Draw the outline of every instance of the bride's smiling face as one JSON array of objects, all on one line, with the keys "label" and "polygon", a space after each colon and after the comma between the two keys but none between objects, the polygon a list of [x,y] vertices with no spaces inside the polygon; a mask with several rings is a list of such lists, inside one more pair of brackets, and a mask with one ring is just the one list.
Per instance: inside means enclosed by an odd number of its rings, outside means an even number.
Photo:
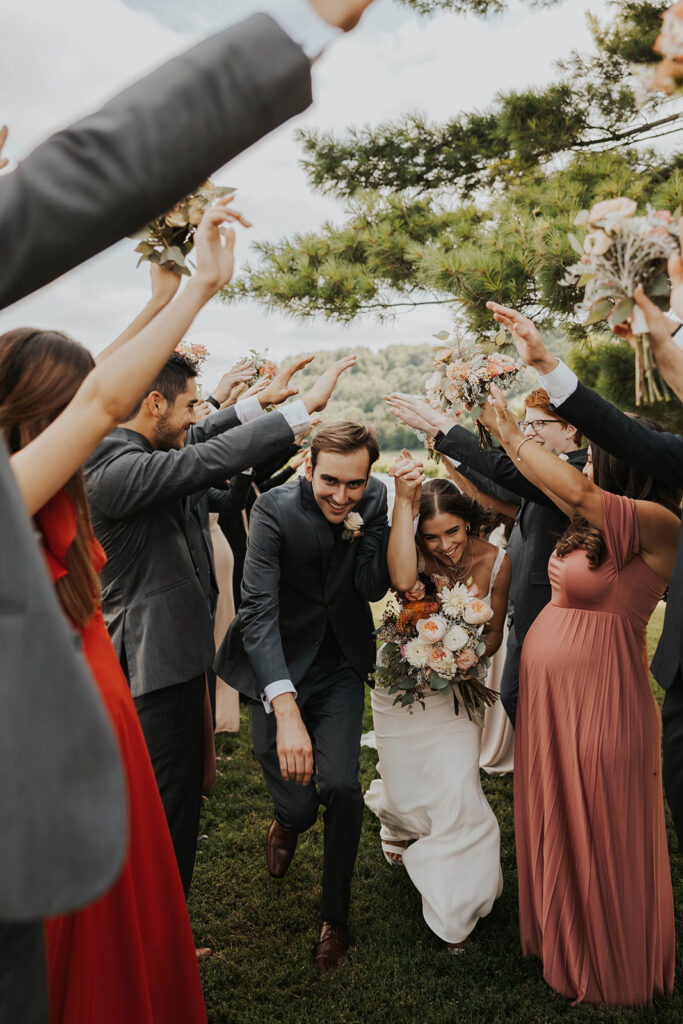
[{"label": "bride's smiling face", "polygon": [[427,550],[440,558],[446,558],[454,564],[460,560],[464,552],[469,536],[465,520],[458,516],[444,512],[438,512],[420,524],[420,532],[424,546]]}]

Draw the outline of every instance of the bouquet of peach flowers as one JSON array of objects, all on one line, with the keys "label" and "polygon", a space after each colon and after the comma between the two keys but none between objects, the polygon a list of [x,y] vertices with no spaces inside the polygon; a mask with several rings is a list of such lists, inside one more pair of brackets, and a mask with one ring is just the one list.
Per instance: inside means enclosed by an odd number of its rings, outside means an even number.
[{"label": "bouquet of peach flowers", "polygon": [[[502,391],[508,389],[522,371],[522,367],[509,356],[497,351],[487,354],[480,344],[466,341],[460,329],[453,332],[442,331],[433,336],[444,344],[435,351],[433,362],[435,369],[425,380],[426,401],[434,408],[451,414],[456,412],[458,404],[463,404],[469,411],[475,406],[483,406],[487,400],[491,384],[495,383]],[[478,422],[479,438],[483,448],[493,447],[490,432]],[[505,341],[505,330],[499,332],[498,341]]]},{"label": "bouquet of peach flowers", "polygon": [[279,370],[278,365],[263,354],[254,349],[249,349],[249,357],[253,364],[253,371],[252,376],[247,383],[247,389],[252,387],[265,379],[272,380],[278,374]]},{"label": "bouquet of peach flowers", "polygon": [[475,713],[495,703],[498,695],[484,684],[479,677],[489,666],[489,659],[484,656],[485,643],[481,636],[484,626],[493,617],[493,610],[487,602],[478,598],[470,580],[437,589],[435,579],[421,572],[411,592],[397,595],[399,605],[387,605],[377,636],[383,641],[373,678],[377,684],[388,688],[390,694],[395,694],[394,703],[410,709],[417,701],[424,709],[426,693],[453,690],[456,714],[461,700],[469,719]]},{"label": "bouquet of peach flowers", "polygon": [[567,269],[562,285],[584,287],[584,298],[576,307],[576,313],[584,317],[585,326],[607,320],[612,329],[630,321],[636,356],[636,404],[667,400],[670,395],[653,362],[647,337],[647,326],[644,315],[633,299],[634,290],[640,284],[650,299],[663,308],[668,308],[670,287],[667,271],[667,258],[678,250],[678,232],[674,217],[668,210],[656,211],[649,207],[644,215],[636,216],[637,203],[624,196],[596,203],[590,211],[582,210],[575,219],[575,224],[585,230],[582,241],[571,233],[568,240],[581,259]]},{"label": "bouquet of peach flowers", "polygon": [[132,237],[139,242],[135,250],[141,255],[137,264],[147,261],[159,264],[181,276],[190,276],[187,257],[194,247],[194,235],[205,211],[218,199],[235,193],[235,188],[215,186],[209,179],[199,188],[181,200],[167,213],[153,220]]}]

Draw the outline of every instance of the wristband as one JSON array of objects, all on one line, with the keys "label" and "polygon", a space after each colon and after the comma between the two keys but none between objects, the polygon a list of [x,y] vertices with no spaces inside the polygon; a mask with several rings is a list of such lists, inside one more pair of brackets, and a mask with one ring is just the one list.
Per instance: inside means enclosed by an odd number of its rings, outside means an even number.
[{"label": "wristband", "polygon": [[208,395],[206,401],[210,404],[216,409],[220,409],[220,404],[212,395]]},{"label": "wristband", "polygon": [[521,442],[518,445],[516,451],[516,460],[521,463],[521,458],[519,454],[520,450],[524,443],[528,441],[534,440],[532,436],[528,436],[523,438]]}]

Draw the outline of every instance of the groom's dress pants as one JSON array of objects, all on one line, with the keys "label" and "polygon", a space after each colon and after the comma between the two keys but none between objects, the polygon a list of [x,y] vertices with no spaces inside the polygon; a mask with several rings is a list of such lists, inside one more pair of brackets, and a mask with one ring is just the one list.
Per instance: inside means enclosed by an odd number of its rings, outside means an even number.
[{"label": "groom's dress pants", "polygon": [[364,683],[343,658],[334,670],[326,671],[315,664],[298,686],[297,703],[312,741],[316,770],[310,784],[304,786],[282,779],[276,748],[276,723],[274,714],[266,714],[261,705],[252,704],[250,708],[252,739],[275,809],[275,818],[284,829],[300,834],[315,824],[320,803],[324,805],[324,851],[322,897],[319,914],[322,920],[345,924],[348,918],[351,879],[359,842],[363,811],[363,799],[359,779],[359,758],[364,702]]}]

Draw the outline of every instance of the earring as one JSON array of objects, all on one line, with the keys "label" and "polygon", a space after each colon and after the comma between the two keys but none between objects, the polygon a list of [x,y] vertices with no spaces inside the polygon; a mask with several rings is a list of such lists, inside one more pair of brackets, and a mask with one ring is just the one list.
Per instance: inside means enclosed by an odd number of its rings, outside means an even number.
[{"label": "earring", "polygon": [[471,526],[468,524],[466,526],[466,533],[470,533]]}]

